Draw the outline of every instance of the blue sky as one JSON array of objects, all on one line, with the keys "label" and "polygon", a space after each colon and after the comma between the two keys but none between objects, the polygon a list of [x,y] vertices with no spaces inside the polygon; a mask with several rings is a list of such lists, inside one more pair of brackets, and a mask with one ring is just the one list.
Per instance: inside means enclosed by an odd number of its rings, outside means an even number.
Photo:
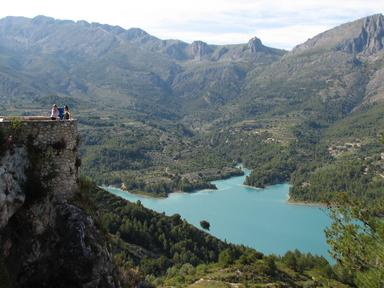
[{"label": "blue sky", "polygon": [[1,6],[0,17],[11,16],[20,16],[33,17],[39,15],[45,15],[60,19],[83,20],[121,26],[125,28],[138,27],[161,39],[178,39],[190,42],[197,40],[201,40],[211,44],[229,44],[244,43],[254,36],[259,37],[265,45],[279,48],[290,49],[294,46],[303,42],[317,34],[340,24],[373,14],[384,13],[384,0],[283,0],[279,1],[269,0],[195,0],[191,1],[161,0],[92,0],[68,0],[64,1],[44,0],[13,0],[4,2]]}]

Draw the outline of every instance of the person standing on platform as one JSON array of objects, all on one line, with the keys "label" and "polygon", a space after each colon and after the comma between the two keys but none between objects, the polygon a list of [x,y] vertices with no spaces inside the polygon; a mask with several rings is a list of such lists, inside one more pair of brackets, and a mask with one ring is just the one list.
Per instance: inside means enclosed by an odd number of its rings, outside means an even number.
[{"label": "person standing on platform", "polygon": [[51,120],[57,120],[59,117],[59,112],[58,107],[55,103],[52,107],[51,112]]}]

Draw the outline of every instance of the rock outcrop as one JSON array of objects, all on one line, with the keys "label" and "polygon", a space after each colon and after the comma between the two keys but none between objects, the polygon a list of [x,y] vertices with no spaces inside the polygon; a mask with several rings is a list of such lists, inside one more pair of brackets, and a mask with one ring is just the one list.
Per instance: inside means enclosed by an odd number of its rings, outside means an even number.
[{"label": "rock outcrop", "polygon": [[361,53],[368,56],[376,53],[383,49],[384,43],[384,15],[379,14],[364,19],[360,34],[356,37],[345,42],[340,45],[339,49],[352,53]]},{"label": "rock outcrop", "polygon": [[371,56],[383,50],[384,44],[384,16],[381,14],[377,14],[348,23],[342,25],[322,33],[309,40],[302,44],[295,47],[290,54],[297,54],[310,52],[333,51],[341,51],[349,53],[358,54],[365,56]]},{"label": "rock outcrop", "polygon": [[251,53],[265,52],[265,53],[269,52],[270,49],[262,44],[261,40],[259,38],[255,37],[251,39],[250,39],[248,43],[248,48],[249,48]]},{"label": "rock outcrop", "polygon": [[10,281],[11,287],[118,287],[114,275],[114,267],[111,262],[111,257],[105,245],[105,241],[100,233],[96,228],[90,217],[85,214],[83,210],[67,202],[56,202],[47,200],[41,203],[37,203],[28,208],[23,208],[11,218],[1,236],[2,251]]},{"label": "rock outcrop", "polygon": [[13,143],[7,143],[6,150],[0,158],[0,271],[0,279],[4,275],[0,282],[7,281],[9,287],[119,287],[114,268],[104,235],[98,230],[93,221],[83,210],[75,205],[72,200],[78,192],[78,171],[79,162],[77,155],[78,136],[76,121],[31,121],[11,122],[0,122],[0,127],[3,135],[13,135]]},{"label": "rock outcrop", "polygon": [[22,187],[22,183],[25,183],[26,179],[25,170],[27,166],[27,154],[25,148],[15,148],[12,152],[8,151],[6,152],[5,156],[0,159],[0,229],[5,227],[8,221],[23,204],[25,200],[25,195]]},{"label": "rock outcrop", "polygon": [[190,53],[192,56],[192,58],[200,60],[203,57],[213,52],[212,51],[211,47],[206,43],[201,41],[195,41],[190,44]]}]

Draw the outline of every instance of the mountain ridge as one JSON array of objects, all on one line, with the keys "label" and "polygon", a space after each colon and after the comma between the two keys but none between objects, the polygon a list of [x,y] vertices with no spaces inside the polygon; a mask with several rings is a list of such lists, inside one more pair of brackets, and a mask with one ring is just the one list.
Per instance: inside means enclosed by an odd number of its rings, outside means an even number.
[{"label": "mountain ridge", "polygon": [[[86,27],[92,27],[101,28],[116,35],[123,34],[127,34],[127,39],[145,38],[149,37],[154,40],[158,40],[164,43],[171,42],[176,42],[188,45],[189,46],[204,45],[211,46],[226,46],[247,45],[247,43],[227,44],[220,45],[214,44],[208,44],[200,40],[196,40],[190,43],[174,39],[161,39],[149,34],[141,28],[136,28],[134,27],[126,29],[116,25],[103,24],[96,22],[88,22],[84,20],[80,20],[76,21],[72,20],[63,20],[41,15],[31,18],[20,16],[8,16],[0,19],[0,25],[5,23],[6,26],[10,26],[16,24],[27,24],[28,22],[35,25],[60,24],[68,24],[77,25],[81,24]],[[376,52],[384,47],[377,38],[383,36],[384,16],[380,13],[368,16],[349,22],[323,32],[309,39],[305,42],[294,47],[291,52],[299,52],[306,49],[311,48],[316,45],[322,46],[323,37],[328,34],[332,34],[347,30],[353,34],[357,34],[360,32],[369,32],[368,34],[377,33],[376,38],[371,36],[373,43],[367,43],[373,46],[369,52],[369,53]],[[258,37],[253,37],[248,42],[249,48],[254,52],[257,45],[259,46],[259,50],[278,49],[264,46]],[[331,44],[338,50],[342,50],[351,52],[355,49],[359,50],[360,47],[353,47],[359,43],[353,43],[349,42],[344,45],[338,46],[342,43]],[[351,38],[350,35],[344,33],[343,37],[347,38]],[[257,43],[256,45],[251,43]],[[368,37],[367,35],[363,37]]]},{"label": "mountain ridge", "polygon": [[384,16],[381,14],[374,14],[336,27],[326,31],[306,41],[305,43],[295,46],[291,53],[295,54],[304,52],[308,50],[318,50],[322,49],[329,50],[343,51],[351,53],[361,53],[366,56],[369,56],[383,49],[384,25]]},{"label": "mountain ridge", "polygon": [[[24,94],[24,99],[39,99],[52,91],[62,96],[80,98],[87,101],[92,98],[99,100],[107,105],[123,105],[130,109],[148,110],[152,104],[158,105],[160,110],[178,110],[179,117],[188,119],[191,110],[203,111],[221,108],[226,114],[233,106],[239,109],[260,98],[264,98],[275,88],[266,83],[282,79],[282,85],[290,79],[308,77],[299,72],[308,70],[308,75],[327,66],[331,75],[321,83],[314,77],[310,76],[309,82],[315,82],[329,90],[346,90],[338,84],[330,86],[330,82],[324,84],[336,74],[350,74],[347,67],[353,67],[365,75],[373,74],[373,81],[366,79],[369,98],[365,97],[365,104],[382,100],[380,81],[382,77],[381,70],[364,73],[365,59],[372,62],[373,56],[380,60],[383,44],[384,26],[383,15],[375,14],[337,27],[324,32],[301,44],[289,52],[265,46],[256,36],[244,44],[224,45],[210,45],[201,41],[195,41],[190,44],[179,40],[161,40],[138,28],[124,29],[120,27],[83,21],[57,20],[44,16],[38,16],[32,19],[21,17],[7,17],[0,20],[0,48],[2,52],[0,67],[3,75],[0,87],[0,96]],[[291,88],[282,92],[284,99],[288,93],[298,93]],[[299,100],[302,101],[318,92],[311,91]],[[359,105],[358,100],[353,100],[355,104],[347,111],[351,111]],[[276,96],[266,99],[272,104]],[[232,103],[239,98],[241,103]],[[303,81],[298,79],[297,86]],[[340,61],[340,66],[333,65]],[[325,61],[318,61],[322,57]]]},{"label": "mountain ridge", "polygon": [[[241,71],[250,70],[246,65],[260,64],[264,65],[278,60],[285,51],[266,47],[260,43],[220,46],[207,44],[201,41],[196,41],[190,44],[177,40],[161,40],[137,28],[126,30],[120,27],[77,21],[56,20],[43,16],[32,19],[10,17],[0,20],[0,47],[3,57],[0,66],[1,71],[9,71],[3,79],[3,91],[0,90],[0,95],[24,96],[30,106],[32,100],[51,93],[84,99],[91,97],[99,100],[107,105],[123,105],[132,109],[144,109],[153,103],[162,106],[178,107],[174,102],[191,97],[183,106],[192,105],[202,106],[208,103],[227,103],[228,92],[224,93],[221,101],[201,100],[206,96],[200,95],[201,90],[214,90],[219,86],[240,87]],[[177,98],[181,90],[185,91],[189,83],[184,83],[184,79],[190,75],[198,81],[201,77],[211,79],[212,83],[206,81],[200,89],[186,93],[188,97]],[[22,84],[12,84],[11,75],[23,76]],[[234,81],[230,80],[229,75],[234,75]],[[23,89],[15,89],[23,85]],[[198,98],[197,103],[193,103]]]},{"label": "mountain ridge", "polygon": [[[223,46],[233,46],[242,45],[247,46],[247,44],[215,45],[210,45],[198,40],[191,43],[187,43],[179,40],[170,40],[172,39],[162,40],[151,35],[139,28],[124,29],[119,26],[113,26],[105,24],[93,23],[89,23],[83,20],[77,21],[77,22],[70,20],[56,20],[56,19],[44,16],[36,16],[35,18],[17,17],[9,16],[0,20],[0,25],[3,30],[3,34],[7,29],[12,31],[7,31],[10,38],[12,34],[19,32],[11,29],[15,26],[23,26],[31,23],[33,27],[27,27],[27,30],[22,29],[20,35],[16,35],[19,41],[25,42],[28,40],[37,40],[35,39],[27,39],[33,36],[38,36],[39,34],[35,32],[28,34],[28,29],[32,31],[33,29],[40,28],[40,26],[49,24],[50,25],[54,24],[58,25],[76,27],[80,29],[83,27],[92,28],[100,28],[106,32],[112,33],[115,36],[126,36],[124,40],[134,40],[147,41],[151,40],[156,41],[160,49],[162,45],[168,48],[168,44],[172,45],[175,43],[183,47],[187,46],[193,50],[196,47],[200,45],[200,47],[204,46],[208,49],[213,49],[213,47]],[[45,37],[48,35],[42,35]]]},{"label": "mountain ridge", "polygon": [[[41,15],[32,18],[25,17],[19,16],[8,16],[0,19],[0,26],[2,25],[9,29],[16,24],[19,25],[23,25],[30,24],[38,26],[41,25],[50,25],[54,24],[61,25],[73,25],[78,27],[83,26],[89,28],[100,28],[115,35],[121,35],[126,36],[126,39],[131,40],[136,40],[138,39],[142,41],[150,39],[155,40],[162,42],[163,43],[158,45],[165,45],[165,46],[169,43],[177,42],[192,48],[197,45],[205,45],[210,47],[225,46],[233,46],[242,45],[246,46],[248,43],[228,44],[221,45],[213,44],[208,44],[200,40],[195,40],[190,43],[185,42],[181,40],[173,39],[160,39],[148,33],[142,29],[133,27],[126,29],[120,26],[116,25],[103,24],[96,22],[88,22],[84,20],[80,20],[76,21],[72,20],[63,20]],[[274,50],[283,50],[264,46],[263,44],[258,47],[265,49],[266,48]],[[249,40],[248,45],[255,39],[260,40],[256,37]]]}]

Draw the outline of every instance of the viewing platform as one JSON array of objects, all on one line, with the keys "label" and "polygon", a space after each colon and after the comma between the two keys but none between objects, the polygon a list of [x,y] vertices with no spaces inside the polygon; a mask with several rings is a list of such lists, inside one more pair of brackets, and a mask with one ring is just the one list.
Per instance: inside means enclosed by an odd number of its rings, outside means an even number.
[{"label": "viewing platform", "polygon": [[63,120],[57,119],[59,120],[52,120],[50,117],[46,116],[0,116],[0,122],[5,122],[20,121],[24,122],[34,121],[43,122],[48,121],[52,122],[59,121],[76,121],[76,119]]},{"label": "viewing platform", "polygon": [[65,141],[68,147],[74,148],[77,144],[78,133],[77,126],[77,119],[61,120],[53,120],[47,116],[0,116],[0,133],[5,137],[10,135],[13,136],[14,140],[19,143],[28,143],[28,139],[34,139],[34,142],[46,145],[51,145],[60,141]]}]

